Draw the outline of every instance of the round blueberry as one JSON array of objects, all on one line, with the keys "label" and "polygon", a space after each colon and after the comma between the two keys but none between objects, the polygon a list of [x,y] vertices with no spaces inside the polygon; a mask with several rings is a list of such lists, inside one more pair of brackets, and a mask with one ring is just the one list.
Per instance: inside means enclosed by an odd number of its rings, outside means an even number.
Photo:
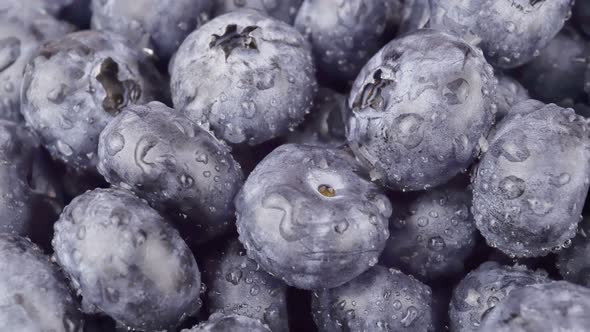
[{"label": "round blueberry", "polygon": [[454,289],[449,311],[450,319],[450,331],[455,332],[473,332],[478,331],[484,317],[488,314],[490,310],[506,297],[513,290],[527,285],[548,282],[549,280],[544,272],[535,272],[528,270],[523,266],[503,266],[493,262],[486,262],[476,269],[470,272]]},{"label": "round blueberry", "polygon": [[362,274],[357,278],[337,288],[318,290],[312,296],[312,304],[314,319],[320,332],[355,331],[373,331],[426,332],[434,331],[432,309],[432,294],[431,289],[414,278],[394,269],[390,269],[380,266],[375,266]]},{"label": "round blueberry", "polygon": [[472,196],[468,188],[456,186],[447,186],[421,193],[414,199],[404,204],[400,213],[395,213],[390,222],[390,237],[384,250],[381,259],[384,265],[398,267],[403,271],[425,280],[434,280],[440,278],[455,276],[464,272],[464,262],[474,251],[479,235],[470,211]]},{"label": "round blueberry", "polygon": [[588,190],[590,166],[590,141],[588,137],[588,127],[584,118],[575,114],[572,109],[564,109],[553,104],[547,105],[534,101],[517,104],[511,112],[499,125],[489,143],[489,149],[483,156],[473,179],[473,209],[477,227],[490,245],[509,255],[524,257],[544,256],[552,250],[557,250],[574,236]]},{"label": "round blueberry", "polygon": [[175,108],[182,111],[193,121],[210,125],[216,136],[232,144],[246,144],[254,145],[285,134],[302,122],[311,107],[315,88],[314,68],[309,45],[297,30],[286,24],[252,10],[241,10],[217,17],[188,36],[181,46],[170,66],[172,95]]},{"label": "round blueberry", "polygon": [[273,332],[289,331],[287,307],[287,286],[281,281],[271,276],[260,268],[259,264],[245,256],[246,252],[238,240],[232,240],[219,251],[215,250],[203,260],[202,271],[203,280],[207,287],[206,304],[210,313],[221,312],[226,315],[233,314],[242,315],[259,320],[268,325]]},{"label": "round blueberry", "polygon": [[61,39],[46,44],[39,53],[26,67],[22,91],[22,112],[28,125],[38,133],[44,145],[55,159],[61,160],[75,169],[94,172],[98,159],[96,155],[99,135],[108,122],[126,106],[145,103],[154,99],[157,86],[161,85],[155,68],[142,53],[131,48],[125,39],[117,35],[105,32],[84,31],[70,34]]},{"label": "round blueberry", "polygon": [[111,316],[120,324],[131,329],[146,330],[162,330],[176,326],[186,317],[196,313],[202,304],[199,298],[201,284],[199,271],[193,255],[178,234],[157,212],[131,193],[120,189],[96,189],[77,197],[67,206],[56,224],[53,245],[58,263],[67,274],[75,288],[82,297],[82,309],[87,313],[104,313]]},{"label": "round blueberry", "polygon": [[487,315],[479,332],[517,332],[540,331],[586,331],[590,325],[590,318],[587,314],[590,310],[590,289],[563,281],[556,281],[547,283],[531,285],[516,289],[509,293],[505,299],[497,304],[495,308]]},{"label": "round blueberry", "polygon": [[394,22],[392,17],[395,12],[393,6],[395,2],[388,0],[351,0],[347,1],[335,0],[305,0],[295,19],[295,27],[305,35],[311,43],[319,74],[322,79],[336,85],[346,85],[354,80],[366,62],[383,46],[393,38],[396,28],[392,26]]},{"label": "round blueberry", "polygon": [[297,129],[288,135],[287,142],[291,143],[322,147],[338,147],[342,146],[346,143],[345,130],[345,126],[343,118],[346,114],[346,96],[327,88],[320,88],[315,98],[312,110],[303,124]]},{"label": "round blueberry", "polygon": [[486,0],[469,0],[457,2],[456,0],[431,0],[431,16],[428,27],[449,32],[478,44],[483,50],[490,63],[501,68],[513,68],[523,64],[534,58],[561,29],[571,13],[572,0],[556,0],[552,1],[536,0],[516,0],[508,1]]},{"label": "round blueberry", "polygon": [[[38,244],[44,245],[49,242],[51,231],[51,225],[59,212],[53,211],[61,209],[59,188],[51,177],[49,166],[43,158],[43,152],[36,136],[21,124],[5,120],[0,120],[0,194],[1,198],[0,203],[0,233],[10,233],[30,237]],[[51,211],[55,213],[44,214]]]},{"label": "round blueberry", "polygon": [[263,269],[292,286],[303,289],[312,289],[336,287],[351,280],[375,264],[389,235],[387,224],[392,211],[391,204],[378,187],[366,179],[352,157],[342,150],[311,147],[288,144],[276,149],[257,165],[236,197],[237,224],[241,242],[245,245],[249,256],[260,264]]},{"label": "round blueberry", "polygon": [[243,175],[239,164],[233,159],[228,146],[214,137],[211,133],[197,125],[178,112],[158,102],[152,102],[144,106],[134,105],[128,107],[110,122],[101,133],[98,148],[99,161],[98,170],[104,175],[108,182],[131,190],[162,212],[173,217],[181,231],[192,243],[201,243],[229,230],[235,218],[233,200],[238,190],[243,185]]},{"label": "round blueberry", "polygon": [[63,36],[73,30],[71,26],[57,20],[45,12],[25,6],[24,8],[12,7],[2,10],[2,4],[0,6],[0,118],[16,121],[23,121],[20,111],[20,90],[23,78],[22,74],[27,63],[44,42]]},{"label": "round blueberry", "polygon": [[287,23],[292,24],[303,0],[215,0],[214,11],[215,17],[229,12],[248,8],[257,10],[269,16]]},{"label": "round blueberry", "polygon": [[199,25],[208,19],[209,12],[212,5],[211,0],[177,0],[171,1],[149,0],[92,0],[92,29],[113,31],[127,37],[132,44],[153,50],[157,56],[165,62],[174,54],[184,39]]},{"label": "round blueberry", "polygon": [[76,301],[59,269],[34,245],[28,240],[20,237],[6,234],[0,234],[0,295],[0,331],[26,331],[82,332],[84,324]]},{"label": "round blueberry", "polygon": [[181,332],[271,332],[267,325],[265,325],[258,320],[244,316],[235,314],[231,315],[225,315],[221,313],[217,313],[210,316],[208,321],[200,323],[200,324],[190,329],[185,329]]},{"label": "round blueberry", "polygon": [[348,140],[355,154],[371,171],[372,179],[379,180],[391,188],[399,190],[422,190],[445,183],[472,163],[478,153],[480,143],[492,125],[495,106],[493,102],[496,85],[491,66],[486,63],[481,51],[450,35],[432,30],[421,30],[390,42],[367,63],[354,83],[349,100],[349,105],[352,111],[348,120]]},{"label": "round blueberry", "polygon": [[571,245],[558,253],[557,266],[562,276],[565,280],[585,286],[590,287],[590,240],[588,236],[590,233],[590,219],[584,217],[584,220],[580,223],[576,237],[572,240]]},{"label": "round blueberry", "polygon": [[61,10],[70,5],[74,2],[80,0],[3,0],[0,4],[0,11],[3,11],[7,9],[17,9],[18,11],[27,10],[31,10],[31,9],[40,13],[45,12],[51,15],[57,15]]},{"label": "round blueberry", "polygon": [[585,79],[584,75],[587,66],[586,59],[590,59],[590,44],[573,27],[569,26],[561,31],[534,59],[518,70],[518,76],[522,83],[530,92],[533,98],[549,103],[560,103],[564,101],[578,102],[586,100],[586,94],[584,90]]}]

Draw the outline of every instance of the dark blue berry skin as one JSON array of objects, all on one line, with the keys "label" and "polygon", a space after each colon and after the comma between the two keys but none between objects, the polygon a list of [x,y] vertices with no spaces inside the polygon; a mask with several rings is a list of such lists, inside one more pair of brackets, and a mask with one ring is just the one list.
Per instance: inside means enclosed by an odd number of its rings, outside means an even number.
[{"label": "dark blue berry skin", "polygon": [[524,66],[518,69],[518,78],[530,92],[533,98],[549,103],[559,103],[566,102],[573,103],[587,100],[584,89],[587,61],[590,57],[590,43],[571,26],[566,26],[555,38],[551,40],[545,48],[541,50],[539,55]]},{"label": "dark blue berry skin", "polygon": [[431,17],[429,23],[430,28],[449,32],[468,40],[472,40],[482,48],[486,57],[491,64],[500,68],[514,68],[528,62],[540,51],[545,48],[551,39],[560,31],[570,14],[573,0],[537,1],[522,0],[508,1],[484,0],[470,0],[458,2],[454,0],[430,0],[431,6]]},{"label": "dark blue berry skin", "polygon": [[190,329],[185,329],[181,332],[271,332],[271,329],[260,321],[252,318],[235,314],[229,315],[225,315],[221,313],[217,313],[210,316],[208,320]]},{"label": "dark blue berry skin", "polygon": [[78,304],[68,286],[66,280],[59,270],[42,251],[27,239],[7,234],[0,234],[0,295],[0,331],[34,332],[39,331],[72,332],[82,332],[84,326],[81,313],[78,308]]},{"label": "dark blue berry skin", "polygon": [[232,144],[242,144],[255,145],[286,134],[300,124],[311,108],[316,86],[310,46],[299,32],[285,23],[268,17],[254,10],[240,10],[215,18],[188,36],[170,64],[172,97],[175,108],[183,112],[193,121],[210,126],[216,136]]},{"label": "dark blue berry skin", "polygon": [[314,289],[335,287],[349,281],[377,263],[377,257],[381,252],[389,235],[387,224],[392,211],[391,204],[378,187],[365,178],[360,167],[349,154],[341,150],[287,144],[276,149],[257,165],[236,197],[237,224],[241,242],[245,245],[249,257],[258,262],[264,270],[292,286],[303,289]]},{"label": "dark blue berry skin", "polygon": [[588,236],[590,233],[590,219],[586,218],[580,223],[576,237],[572,240],[571,245],[558,253],[557,266],[562,277],[566,280],[583,286],[590,287],[590,240]]},{"label": "dark blue berry skin", "polygon": [[544,272],[536,272],[529,270],[523,266],[504,266],[494,262],[486,262],[476,269],[470,272],[454,289],[449,311],[450,319],[450,332],[474,332],[478,331],[484,318],[495,305],[501,301],[511,292],[515,289],[528,285],[548,282],[549,280]]},{"label": "dark blue berry skin", "polygon": [[422,190],[445,183],[472,163],[479,151],[479,145],[493,124],[494,96],[496,85],[492,69],[486,62],[480,50],[451,35],[433,30],[421,30],[392,41],[379,51],[365,66],[354,83],[349,100],[349,106],[352,111],[348,119],[347,138],[355,154],[371,172],[372,178],[395,190]]},{"label": "dark blue berry skin", "polygon": [[217,16],[225,14],[229,12],[244,9],[255,9],[269,16],[287,23],[292,24],[302,4],[303,0],[226,0],[214,0],[214,15]]},{"label": "dark blue berry skin", "polygon": [[44,155],[37,137],[29,130],[20,124],[0,119],[0,194],[1,198],[0,203],[0,233],[9,233],[29,237],[38,244],[47,249],[51,236],[52,224],[63,206],[61,202],[61,190],[52,177],[54,175],[50,172],[48,160],[42,159]]},{"label": "dark blue berry skin", "polygon": [[91,0],[69,0],[72,2],[63,8],[59,13],[58,17],[63,20],[70,22],[76,26],[81,29],[89,29],[90,27],[92,13],[90,8],[91,4]]},{"label": "dark blue berry skin", "polygon": [[20,89],[23,79],[22,74],[27,63],[43,43],[49,40],[58,38],[72,31],[73,27],[56,19],[52,16],[38,8],[11,6],[10,1],[5,9],[0,3],[0,118],[15,121],[24,122],[20,110]]},{"label": "dark blue berry skin", "polygon": [[302,5],[295,20],[295,26],[311,43],[320,79],[335,85],[349,85],[355,79],[362,68],[371,57],[383,46],[393,38],[397,28],[392,26],[395,22],[392,17],[399,9],[394,7],[394,1],[386,0],[351,0],[347,1],[331,0],[305,0]]},{"label": "dark blue berry skin", "polygon": [[126,106],[145,103],[154,99],[157,94],[156,90],[161,81],[154,66],[143,53],[130,47],[128,42],[122,37],[108,32],[84,31],[71,34],[46,44],[26,67],[22,90],[22,112],[28,126],[35,130],[54,159],[61,160],[75,170],[79,171],[96,172],[98,136],[107,123]]},{"label": "dark blue berry skin", "polygon": [[588,313],[590,309],[590,289],[564,281],[553,282],[531,285],[514,290],[487,315],[479,332],[517,332],[540,331],[587,331],[590,324],[590,317]]},{"label": "dark blue berry skin", "polygon": [[344,119],[347,113],[347,107],[346,96],[339,93],[328,88],[320,88],[314,100],[313,108],[303,124],[287,136],[287,142],[290,143],[322,147],[330,147],[334,148],[343,146],[346,142],[345,126]]},{"label": "dark blue berry skin", "polygon": [[583,117],[576,115],[572,109],[564,109],[553,104],[547,105],[535,101],[525,102],[515,106],[507,117],[499,124],[494,135],[490,137],[489,148],[474,171],[473,184],[474,201],[473,206],[476,225],[489,244],[509,255],[521,257],[533,257],[546,255],[552,250],[559,250],[563,244],[574,236],[588,190],[590,166],[590,141],[588,135],[588,126]]},{"label": "dark blue berry skin", "polygon": [[399,203],[400,211],[393,216],[390,221],[390,237],[381,257],[381,261],[383,265],[399,268],[406,273],[413,275],[423,280],[432,280],[459,275],[464,272],[464,262],[474,251],[479,236],[473,217],[469,211],[472,203],[472,196],[470,190],[462,186],[450,186],[450,185],[421,193],[409,202]]},{"label": "dark blue berry skin", "polygon": [[574,20],[581,30],[586,36],[590,36],[590,2],[582,0],[580,1],[576,1],[574,5],[573,12],[573,16]]},{"label": "dark blue berry skin", "polygon": [[362,274],[357,278],[337,288],[319,290],[314,292],[312,296],[312,308],[315,321],[320,332],[355,331],[396,331],[403,332],[407,331],[418,332],[434,331],[432,307],[432,294],[431,289],[414,278],[394,269],[390,269],[380,266],[375,266]]},{"label": "dark blue berry skin", "polygon": [[501,121],[511,111],[512,107],[521,102],[531,98],[527,89],[521,85],[521,83],[512,77],[502,72],[496,72],[495,76],[498,80],[495,102],[497,106],[496,118],[496,122]]},{"label": "dark blue berry skin", "polygon": [[136,105],[128,107],[108,124],[100,135],[98,152],[99,158],[98,171],[103,174],[109,183],[132,190],[139,196],[146,199],[153,207],[167,215],[171,216],[189,242],[195,244],[201,243],[226,232],[233,226],[234,216],[233,198],[243,183],[243,175],[240,167],[230,153],[230,148],[223,142],[216,139],[211,133],[189,120],[184,115],[158,102],[152,102],[142,106]]},{"label": "dark blue berry skin", "polygon": [[166,63],[176,51],[184,39],[203,22],[207,20],[212,6],[211,0],[180,0],[170,1],[148,0],[92,0],[92,28],[98,30],[108,30],[126,36],[132,44],[144,48],[152,49],[156,56]]},{"label": "dark blue berry skin", "polygon": [[203,281],[207,286],[207,291],[205,303],[210,313],[221,312],[227,315],[233,314],[245,316],[259,320],[268,326],[274,332],[289,332],[287,305],[287,286],[281,281],[271,276],[259,267],[260,265],[246,256],[246,251],[237,239],[232,239],[220,250],[214,250],[201,261]]},{"label": "dark blue berry skin", "polygon": [[87,313],[106,313],[124,327],[141,330],[161,330],[174,327],[187,317],[196,313],[202,304],[199,298],[201,284],[199,270],[192,254],[177,232],[154,210],[130,192],[118,189],[95,189],[76,198],[66,207],[55,226],[53,245],[57,261],[69,277],[74,287],[82,297],[82,309]]}]

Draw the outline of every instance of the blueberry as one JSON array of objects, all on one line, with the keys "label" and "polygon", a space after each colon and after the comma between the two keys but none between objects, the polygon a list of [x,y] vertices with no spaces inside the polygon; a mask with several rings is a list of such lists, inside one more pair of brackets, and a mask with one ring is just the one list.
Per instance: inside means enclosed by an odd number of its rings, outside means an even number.
[{"label": "blueberry", "polygon": [[538,331],[586,331],[590,325],[590,318],[587,313],[590,309],[590,289],[563,281],[557,281],[548,283],[530,285],[514,290],[487,315],[481,328],[480,332],[515,332]]},{"label": "blueberry", "polygon": [[287,285],[263,271],[257,263],[246,256],[246,252],[237,240],[232,240],[219,251],[214,251],[208,255],[204,262],[202,274],[203,280],[207,286],[207,294],[206,301],[209,312],[221,312],[226,315],[233,314],[241,315],[260,320],[274,332],[289,331],[287,311]]},{"label": "blueberry", "polygon": [[383,46],[393,38],[396,29],[392,27],[394,10],[393,6],[394,2],[389,0],[351,0],[347,1],[335,0],[305,0],[298,13],[295,22],[295,27],[305,35],[311,42],[320,78],[335,85],[345,85],[354,80],[365,63]]},{"label": "blueberry", "polygon": [[247,8],[258,10],[267,15],[274,18],[285,22],[289,24],[292,24],[303,0],[215,0],[214,11],[215,17],[229,12]]},{"label": "blueberry", "polygon": [[235,314],[231,315],[224,315],[220,313],[212,314],[208,321],[200,323],[200,324],[190,329],[185,329],[181,332],[272,332],[268,327],[258,320],[244,316]]},{"label": "blueberry", "polygon": [[92,28],[98,30],[106,30],[115,32],[125,36],[135,45],[142,47],[153,49],[156,55],[165,62],[174,54],[181,43],[195,28],[208,18],[209,12],[212,5],[211,0],[177,0],[173,1],[143,0],[130,1],[126,0],[92,0]]},{"label": "blueberry", "polygon": [[175,108],[183,112],[193,121],[209,124],[217,136],[233,144],[247,143],[254,145],[285,134],[304,120],[304,115],[310,110],[315,88],[314,69],[309,45],[298,31],[284,23],[265,16],[253,10],[241,10],[217,17],[188,36],[173,59],[170,67],[172,96]]},{"label": "blueberry", "polygon": [[348,140],[356,155],[371,171],[372,178],[380,181],[393,189],[404,190],[421,190],[444,183],[469,166],[475,158],[480,144],[492,125],[494,105],[493,101],[496,85],[491,66],[487,65],[480,51],[453,36],[432,30],[421,30],[390,42],[367,63],[355,81],[349,100],[349,105],[352,110],[348,123]]},{"label": "blueberry", "polygon": [[590,287],[590,240],[588,236],[590,233],[590,219],[584,217],[584,220],[580,223],[576,237],[572,240],[571,245],[558,253],[557,267],[565,280],[585,286]]},{"label": "blueberry", "polygon": [[590,2],[582,0],[575,2],[573,10],[573,14],[574,20],[580,28],[585,35],[590,36]]},{"label": "blueberry", "polygon": [[82,316],[79,310],[76,301],[59,269],[34,245],[30,241],[20,237],[6,234],[0,234],[0,295],[0,331],[44,331],[67,332],[82,332],[83,328]]},{"label": "blueberry", "polygon": [[528,0],[499,1],[493,0],[466,0],[459,3],[455,0],[431,0],[431,17],[429,23],[431,28],[449,32],[478,43],[483,50],[490,63],[501,68],[514,68],[531,60],[560,31],[571,12],[573,0],[556,0],[552,1]]},{"label": "blueberry", "polygon": [[375,264],[388,236],[387,223],[392,211],[391,204],[378,187],[366,179],[352,157],[344,151],[287,144],[276,149],[258,164],[236,197],[237,224],[241,242],[245,245],[249,256],[260,264],[263,269],[292,286],[303,289],[312,289],[336,287],[351,280]]},{"label": "blueberry", "polygon": [[97,160],[96,153],[99,134],[109,121],[126,106],[145,103],[154,99],[159,83],[155,67],[148,60],[145,55],[129,47],[127,41],[118,35],[105,32],[84,31],[70,34],[61,39],[46,44],[35,58],[27,65],[22,89],[22,111],[28,125],[39,134],[43,143],[55,159],[62,160],[76,170],[95,172]]},{"label": "blueberry", "polygon": [[338,147],[342,146],[346,143],[344,117],[346,113],[346,96],[327,88],[320,88],[315,98],[312,110],[303,124],[299,128],[288,135],[287,142],[292,143],[322,147]]},{"label": "blueberry", "polygon": [[181,320],[197,312],[201,306],[200,293],[200,273],[191,252],[175,230],[153,209],[129,192],[118,189],[96,189],[79,196],[67,206],[56,224],[53,245],[58,263],[68,275],[74,287],[82,297],[83,310],[87,313],[106,313],[125,327],[142,330],[160,330],[176,326]]},{"label": "blueberry", "polygon": [[98,151],[99,160],[98,171],[104,175],[108,182],[131,190],[165,214],[173,216],[183,235],[189,237],[191,243],[201,243],[227,231],[233,225],[234,215],[233,198],[244,181],[240,167],[230,153],[229,147],[217,139],[210,133],[189,120],[180,113],[158,102],[152,102],[144,106],[134,105],[128,107],[110,122],[100,135]]},{"label": "blueberry", "polygon": [[474,200],[473,205],[476,225],[491,246],[496,247],[507,254],[522,257],[544,256],[552,250],[559,250],[563,244],[574,236],[588,189],[590,166],[590,141],[588,137],[588,128],[584,118],[575,114],[572,109],[564,109],[553,104],[547,105],[534,101],[524,102],[526,107],[518,105],[513,108],[523,108],[516,112],[512,111],[500,124],[489,144],[489,149],[483,156],[480,163],[474,172],[473,187]]},{"label": "blueberry", "polygon": [[325,289],[314,292],[312,305],[315,321],[320,332],[353,331],[410,331],[414,332],[427,331],[434,331],[432,313],[432,294],[431,289],[414,278],[394,269],[390,269],[380,266],[375,266],[362,274],[357,278],[341,286],[331,289]]},{"label": "blueberry", "polygon": [[390,237],[384,250],[381,259],[384,265],[398,267],[403,271],[425,280],[431,280],[458,275],[464,272],[464,262],[474,251],[478,238],[478,234],[473,217],[469,211],[471,206],[472,196],[470,190],[464,187],[454,186],[447,186],[421,193],[414,199],[404,204],[400,212],[395,214],[390,222]]},{"label": "blueberry", "polygon": [[58,21],[47,13],[27,7],[22,8],[12,7],[3,10],[0,4],[0,83],[0,118],[16,121],[23,121],[20,112],[20,89],[22,82],[22,73],[27,63],[41,45],[48,40],[60,37],[72,31],[72,27],[62,22]]},{"label": "blueberry", "polygon": [[40,168],[48,166],[43,164],[42,153],[38,139],[33,133],[20,124],[5,120],[0,120],[0,196],[4,199],[0,200],[0,233],[11,233],[29,237],[39,244],[46,244],[50,236],[52,219],[56,215],[38,214],[42,209],[44,213],[51,212],[51,208],[55,205],[57,210],[61,208],[58,197],[58,187],[52,187],[55,183],[49,178],[52,174],[44,173],[45,169],[40,172]]},{"label": "blueberry", "polygon": [[574,102],[585,101],[586,95],[584,89],[586,64],[586,58],[590,59],[590,45],[573,27],[567,26],[557,36],[548,43],[547,47],[542,50],[539,55],[520,69],[518,76],[522,83],[531,93],[532,97],[548,103],[559,103],[566,100]]},{"label": "blueberry", "polygon": [[528,90],[521,85],[516,79],[502,72],[496,72],[496,78],[498,79],[498,83],[496,93],[496,106],[497,104],[496,120],[499,121],[505,117],[515,105],[530,98]]},{"label": "blueberry", "polygon": [[535,272],[528,270],[522,266],[504,266],[494,262],[486,262],[476,269],[467,274],[454,290],[449,310],[450,320],[450,331],[455,332],[459,332],[478,331],[484,317],[501,301],[513,290],[527,285],[548,282],[549,280],[544,272]]}]

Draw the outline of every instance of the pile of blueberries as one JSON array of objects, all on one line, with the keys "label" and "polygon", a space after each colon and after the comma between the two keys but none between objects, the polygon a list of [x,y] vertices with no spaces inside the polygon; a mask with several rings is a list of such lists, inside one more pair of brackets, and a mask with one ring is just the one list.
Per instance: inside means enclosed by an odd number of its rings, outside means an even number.
[{"label": "pile of blueberries", "polygon": [[0,332],[220,331],[291,332],[325,331],[590,332],[590,205],[584,210],[590,179],[590,0],[389,0],[0,0]]}]

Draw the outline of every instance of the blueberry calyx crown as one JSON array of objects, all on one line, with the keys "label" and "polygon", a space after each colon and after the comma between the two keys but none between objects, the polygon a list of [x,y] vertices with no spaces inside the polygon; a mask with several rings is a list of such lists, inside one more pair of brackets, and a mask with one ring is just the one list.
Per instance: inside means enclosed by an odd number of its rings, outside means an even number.
[{"label": "blueberry calyx crown", "polygon": [[119,66],[110,56],[102,62],[99,74],[95,77],[101,84],[105,91],[106,95],[102,103],[103,108],[107,113],[114,114],[118,114],[124,106],[126,106],[128,100],[135,102],[138,100],[141,94],[141,88],[137,83],[131,80],[120,81],[118,78]]},{"label": "blueberry calyx crown", "polygon": [[233,50],[239,47],[249,49],[258,50],[256,39],[249,34],[260,27],[256,26],[248,26],[244,28],[239,32],[236,24],[231,24],[226,26],[226,29],[223,35],[213,34],[212,39],[209,45],[210,48],[221,47],[225,55],[226,61]]}]

